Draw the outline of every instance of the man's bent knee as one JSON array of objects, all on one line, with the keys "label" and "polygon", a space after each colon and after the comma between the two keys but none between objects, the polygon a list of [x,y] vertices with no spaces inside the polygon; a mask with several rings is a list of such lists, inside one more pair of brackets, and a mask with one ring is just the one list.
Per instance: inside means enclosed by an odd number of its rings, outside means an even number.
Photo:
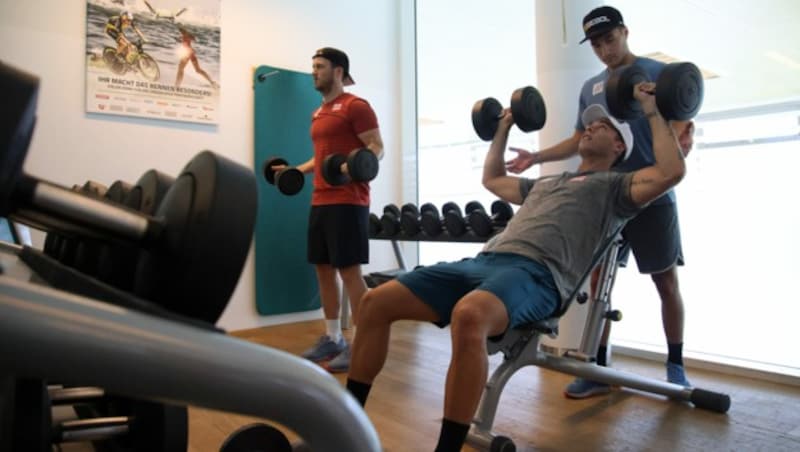
[{"label": "man's bent knee", "polygon": [[361,325],[365,325],[371,320],[376,321],[393,322],[397,320],[417,320],[434,322],[438,320],[438,316],[432,308],[421,300],[405,286],[396,281],[390,281],[366,292],[360,303],[359,313]]},{"label": "man's bent knee", "polygon": [[451,323],[455,334],[464,337],[483,341],[488,337],[500,334],[508,328],[509,318],[504,303],[492,294],[484,291],[475,291],[463,298],[454,308],[451,317]]},{"label": "man's bent knee", "polygon": [[[374,316],[381,313],[379,306],[381,298],[379,288],[377,288],[366,292],[359,302],[361,320],[370,320]],[[373,307],[377,307],[377,309],[373,309]]]},{"label": "man's bent knee", "polygon": [[485,345],[486,338],[490,335],[486,333],[488,329],[482,316],[479,310],[472,307],[461,307],[457,305],[452,314],[451,319],[451,337],[453,344],[455,350],[464,350],[465,348],[480,349]]}]

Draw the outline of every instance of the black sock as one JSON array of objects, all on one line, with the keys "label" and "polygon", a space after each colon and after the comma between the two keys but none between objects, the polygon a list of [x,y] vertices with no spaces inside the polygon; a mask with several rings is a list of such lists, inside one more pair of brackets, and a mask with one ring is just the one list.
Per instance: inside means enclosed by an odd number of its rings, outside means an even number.
[{"label": "black sock", "polygon": [[355,381],[348,378],[346,383],[346,387],[351,394],[358,400],[362,407],[364,406],[372,385]]},{"label": "black sock", "polygon": [[460,451],[465,441],[467,435],[470,428],[470,424],[464,424],[446,419],[443,419],[439,440],[435,452],[456,452]]},{"label": "black sock", "polygon": [[597,352],[596,359],[596,364],[602,366],[607,366],[607,346],[601,345],[600,345]]},{"label": "black sock", "polygon": [[682,353],[683,343],[678,343],[674,344],[672,343],[668,343],[668,356],[667,360],[672,363],[683,366]]}]

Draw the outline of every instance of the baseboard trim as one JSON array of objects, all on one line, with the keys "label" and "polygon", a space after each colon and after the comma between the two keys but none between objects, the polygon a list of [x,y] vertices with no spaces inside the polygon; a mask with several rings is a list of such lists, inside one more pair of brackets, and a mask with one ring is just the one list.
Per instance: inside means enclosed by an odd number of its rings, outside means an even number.
[{"label": "baseboard trim", "polygon": [[[727,363],[722,363],[684,356],[684,365],[688,368],[692,368],[706,370],[732,375],[750,378],[793,386],[800,386],[800,377],[767,370],[750,368]],[[615,344],[612,347],[612,355],[615,354],[653,361],[662,362],[666,362],[666,354],[659,352]]]}]

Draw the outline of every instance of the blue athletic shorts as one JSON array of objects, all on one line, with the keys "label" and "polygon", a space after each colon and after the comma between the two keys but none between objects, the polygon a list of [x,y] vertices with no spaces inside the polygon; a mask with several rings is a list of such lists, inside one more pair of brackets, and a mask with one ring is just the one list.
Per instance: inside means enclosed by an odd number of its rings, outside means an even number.
[{"label": "blue athletic shorts", "polygon": [[640,273],[646,274],[661,273],[676,265],[684,265],[676,203],[650,205],[628,222],[622,233],[625,243],[620,253],[619,261],[622,266],[626,264],[629,252],[633,251]]},{"label": "blue athletic shorts", "polygon": [[438,326],[443,327],[451,322],[451,313],[458,301],[468,293],[476,289],[488,291],[498,297],[505,304],[510,320],[510,328],[547,318],[552,315],[560,304],[560,297],[549,269],[544,265],[522,256],[508,253],[490,253],[482,252],[478,256],[451,263],[442,263],[421,268],[399,276],[397,280],[412,291],[416,296],[435,310],[439,317]]}]

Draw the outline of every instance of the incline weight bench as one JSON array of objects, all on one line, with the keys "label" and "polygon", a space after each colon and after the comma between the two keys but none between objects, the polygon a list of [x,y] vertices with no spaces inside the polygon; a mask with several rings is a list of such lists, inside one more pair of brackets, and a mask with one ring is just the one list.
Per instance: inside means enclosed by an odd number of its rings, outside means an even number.
[{"label": "incline weight bench", "polygon": [[[512,440],[508,437],[496,435],[491,431],[503,389],[513,374],[523,367],[533,365],[604,383],[631,388],[667,396],[673,399],[690,402],[697,407],[721,413],[727,412],[730,406],[730,399],[728,395],[702,389],[687,387],[593,364],[605,323],[614,316],[610,308],[610,296],[617,270],[617,257],[623,242],[619,235],[620,229],[600,249],[581,279],[581,283],[551,318],[510,329],[501,338],[488,340],[489,355],[502,352],[504,356],[503,362],[496,368],[487,382],[468,439],[470,443],[493,452],[512,452],[516,449]],[[538,349],[541,335],[557,338],[559,318],[567,311],[573,300],[583,303],[589,298],[579,290],[599,261],[603,262],[596,292],[591,302],[579,349],[566,352],[563,357]]]}]

